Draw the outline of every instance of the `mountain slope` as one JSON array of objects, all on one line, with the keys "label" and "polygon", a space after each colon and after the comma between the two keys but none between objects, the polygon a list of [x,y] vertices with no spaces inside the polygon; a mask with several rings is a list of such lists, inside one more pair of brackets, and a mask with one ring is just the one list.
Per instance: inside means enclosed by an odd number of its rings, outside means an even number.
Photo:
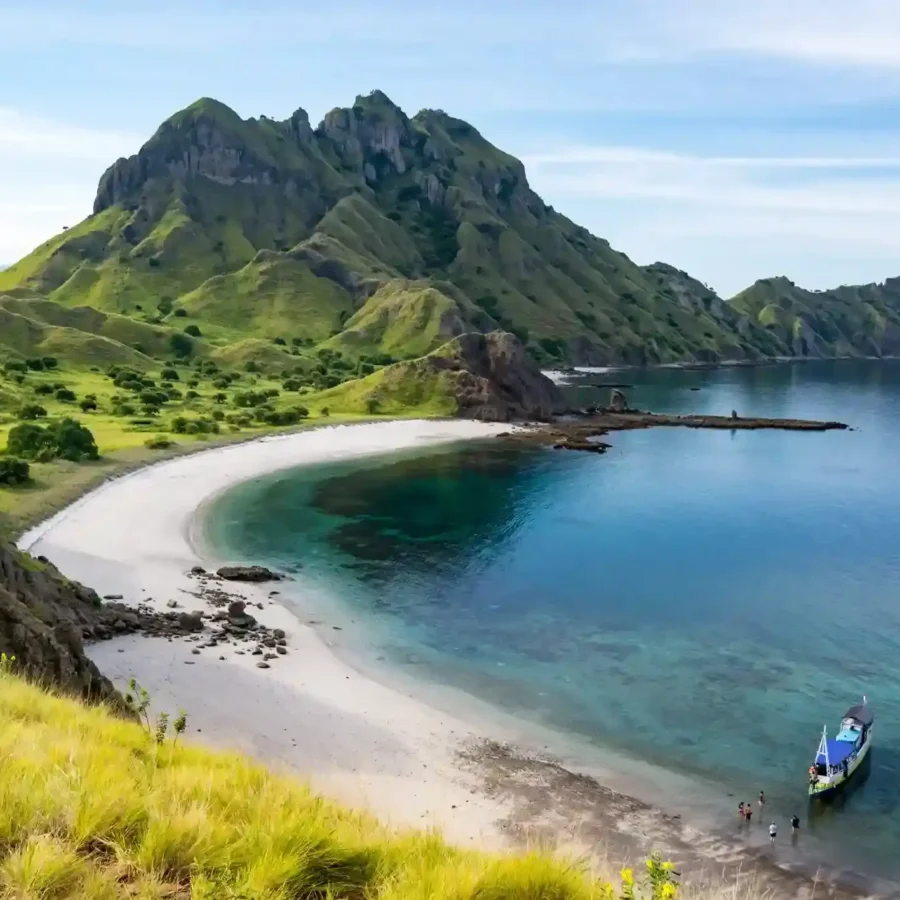
[{"label": "mountain slope", "polygon": [[530,188],[521,162],[490,144],[474,127],[439,110],[424,110],[411,118],[378,90],[328,114],[315,130],[302,109],[286,120],[242,119],[222,103],[204,98],[166,121],[135,156],[115,162],[101,178],[92,215],[0,274],[0,291],[28,290],[63,304],[164,321],[184,312],[211,344],[223,349],[237,340],[279,338],[338,350],[352,357],[375,353],[400,358],[416,357],[463,333],[501,328],[519,335],[535,359],[588,364],[736,360],[785,355],[875,355],[894,351],[897,307],[892,286],[841,289],[821,294],[780,290],[779,299],[758,284],[727,303],[687,274],[662,263],[641,267],[547,205]]},{"label": "mountain slope", "polygon": [[733,308],[764,327],[779,343],[786,356],[851,356],[858,355],[879,356],[900,354],[900,278],[888,279],[885,283],[842,287],[824,292],[811,292],[798,287],[785,277],[760,280],[731,300]]}]

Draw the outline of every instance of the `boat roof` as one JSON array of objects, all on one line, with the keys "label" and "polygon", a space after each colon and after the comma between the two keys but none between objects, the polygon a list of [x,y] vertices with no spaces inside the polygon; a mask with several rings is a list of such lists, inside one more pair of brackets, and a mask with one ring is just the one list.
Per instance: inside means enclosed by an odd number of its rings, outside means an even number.
[{"label": "boat roof", "polygon": [[857,721],[862,725],[869,727],[874,721],[874,715],[870,707],[864,704],[851,707],[844,716],[845,719],[853,719]]},{"label": "boat roof", "polygon": [[848,741],[844,741],[829,739],[827,741],[827,761],[825,753],[818,753],[816,759],[817,764],[836,766],[840,765],[856,748],[855,744]]}]

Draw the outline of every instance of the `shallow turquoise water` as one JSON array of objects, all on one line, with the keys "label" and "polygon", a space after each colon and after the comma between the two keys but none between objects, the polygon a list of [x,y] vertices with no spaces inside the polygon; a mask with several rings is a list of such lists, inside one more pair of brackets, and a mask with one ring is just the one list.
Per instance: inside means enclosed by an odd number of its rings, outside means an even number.
[{"label": "shallow turquoise water", "polygon": [[[900,833],[900,364],[847,362],[699,372],[659,371],[593,376],[586,381],[628,381],[631,404],[645,409],[841,419],[856,430],[821,434],[655,430],[612,435],[613,450],[601,457],[521,448],[493,441],[282,473],[244,484],[218,500],[207,519],[210,541],[230,556],[276,565],[303,564],[303,583],[326,588],[370,628],[370,649],[422,678],[451,683],[522,716],[671,770],[693,773],[721,793],[721,821],[733,828],[733,806],[765,789],[772,814],[783,820],[797,809],[816,855],[882,875],[900,876],[896,851]],[[812,814],[806,807],[805,774],[825,722],[833,730],[844,710],[866,692],[877,713],[876,746],[867,779],[842,802]],[[593,389],[572,387],[587,399]]]}]

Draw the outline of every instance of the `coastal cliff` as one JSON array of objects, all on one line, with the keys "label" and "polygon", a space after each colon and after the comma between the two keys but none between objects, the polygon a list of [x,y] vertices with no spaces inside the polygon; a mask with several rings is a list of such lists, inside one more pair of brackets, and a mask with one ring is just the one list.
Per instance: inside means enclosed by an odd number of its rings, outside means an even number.
[{"label": "coastal cliff", "polygon": [[85,636],[102,636],[129,630],[119,611],[105,607],[96,592],[64,577],[48,562],[35,559],[0,542],[0,653],[15,657],[15,669],[38,681],[91,700],[120,701],[112,684],[84,654]]}]

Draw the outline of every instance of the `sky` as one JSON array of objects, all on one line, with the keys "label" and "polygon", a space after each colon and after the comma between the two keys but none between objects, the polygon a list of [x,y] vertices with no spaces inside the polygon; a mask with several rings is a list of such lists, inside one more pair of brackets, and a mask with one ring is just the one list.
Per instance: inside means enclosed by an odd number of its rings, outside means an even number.
[{"label": "sky", "polygon": [[119,156],[134,154],[165,118],[202,96],[216,97],[244,116],[285,118],[302,106],[316,124],[326,111],[379,87],[411,116],[422,107],[440,108],[475,125],[490,141],[524,160],[531,185],[546,201],[643,265],[660,259],[678,266],[728,297],[760,278],[782,275],[813,289],[900,276],[900,2],[889,0],[458,0],[368,0],[257,0],[250,2],[111,0],[0,0],[0,264],[12,263],[48,237],[89,214],[99,176]]}]

